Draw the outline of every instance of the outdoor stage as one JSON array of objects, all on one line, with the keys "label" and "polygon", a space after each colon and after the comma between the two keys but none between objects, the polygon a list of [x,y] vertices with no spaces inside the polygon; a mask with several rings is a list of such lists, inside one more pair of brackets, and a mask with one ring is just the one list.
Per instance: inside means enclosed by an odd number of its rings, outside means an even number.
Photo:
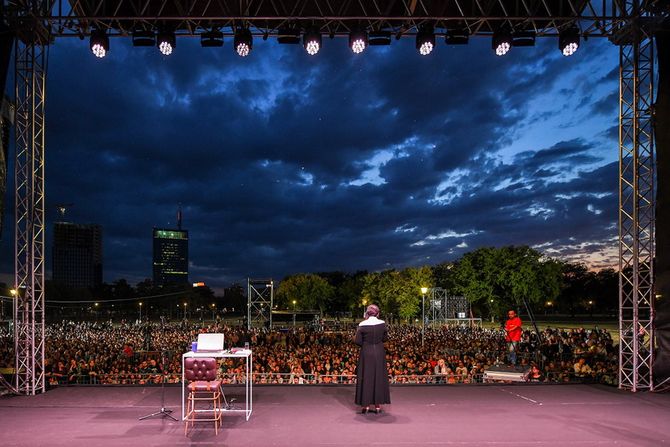
[{"label": "outdoor stage", "polygon": [[[73,387],[56,389],[34,397],[0,397],[0,446],[116,446],[133,447],[197,445],[264,446],[347,446],[367,445],[388,446],[442,445],[491,446],[597,446],[656,446],[670,443],[670,394],[632,393],[597,385],[454,385],[448,386],[394,386],[391,390],[393,404],[382,414],[360,415],[353,403],[354,388],[350,386],[255,386],[252,418],[247,423],[241,413],[225,416],[222,429],[216,437],[211,423],[201,422],[184,437],[183,423],[158,419],[138,421],[139,417],[159,409],[161,389],[157,387]],[[166,404],[178,418],[180,387],[166,387]],[[244,401],[244,388],[227,386],[226,395]]]}]

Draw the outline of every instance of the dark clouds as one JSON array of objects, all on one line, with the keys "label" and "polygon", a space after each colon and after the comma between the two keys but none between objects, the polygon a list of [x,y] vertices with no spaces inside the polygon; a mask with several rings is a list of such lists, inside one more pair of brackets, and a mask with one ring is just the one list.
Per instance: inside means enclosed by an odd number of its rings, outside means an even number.
[{"label": "dark clouds", "polygon": [[[419,57],[408,40],[355,57],[338,39],[327,42],[318,57],[310,58],[297,47],[278,46],[274,41],[257,45],[250,57],[241,60],[227,45],[222,51],[198,48],[197,42],[184,40],[171,58],[160,57],[154,49],[134,49],[122,40],[112,40],[112,50],[104,60],[94,60],[82,42],[60,41],[52,48],[49,73],[47,121],[47,198],[50,236],[56,203],[75,203],[69,218],[104,225],[105,280],[125,277],[135,282],[151,275],[151,227],[173,225],[178,203],[184,208],[185,227],[190,230],[191,278],[220,286],[249,277],[281,277],[295,271],[378,269],[444,261],[481,245],[531,244],[554,254],[588,261],[592,253],[614,250],[612,226],[616,219],[616,166],[603,154],[602,139],[611,124],[605,117],[579,138],[561,136],[561,125],[570,127],[575,115],[529,107],[534,98],[555,94],[556,110],[572,108],[603,114],[612,106],[611,93],[592,87],[611,82],[611,67],[590,79],[586,45],[573,59],[560,57],[552,42],[530,49],[516,49],[503,59],[492,55],[486,41],[476,40],[467,47],[441,48],[429,58]],[[523,150],[513,149],[518,138],[533,127],[542,137]],[[2,272],[11,272],[11,244],[7,236],[2,243]],[[614,51],[605,42],[593,43],[592,54]],[[562,87],[568,78],[580,80],[578,91]]]}]

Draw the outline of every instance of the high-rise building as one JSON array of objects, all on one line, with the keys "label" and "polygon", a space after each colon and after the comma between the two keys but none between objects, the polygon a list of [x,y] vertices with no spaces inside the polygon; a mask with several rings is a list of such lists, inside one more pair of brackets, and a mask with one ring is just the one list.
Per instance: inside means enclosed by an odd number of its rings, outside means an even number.
[{"label": "high-rise building", "polygon": [[52,280],[77,288],[95,287],[101,285],[103,275],[102,226],[94,224],[78,224],[66,222],[56,222],[54,226],[54,235],[52,265],[53,269]]},{"label": "high-rise building", "polygon": [[179,229],[165,229],[153,228],[153,280],[155,285],[162,286],[171,283],[188,283],[188,230],[181,230],[181,224]]}]

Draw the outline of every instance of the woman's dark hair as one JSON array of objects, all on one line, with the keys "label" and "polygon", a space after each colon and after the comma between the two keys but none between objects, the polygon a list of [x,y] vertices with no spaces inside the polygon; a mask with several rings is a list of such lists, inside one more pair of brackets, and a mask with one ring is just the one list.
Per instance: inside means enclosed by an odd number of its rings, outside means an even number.
[{"label": "woman's dark hair", "polygon": [[365,313],[365,318],[367,318],[371,316],[376,317],[378,317],[380,313],[380,310],[378,306],[374,304],[371,304],[367,306]]}]

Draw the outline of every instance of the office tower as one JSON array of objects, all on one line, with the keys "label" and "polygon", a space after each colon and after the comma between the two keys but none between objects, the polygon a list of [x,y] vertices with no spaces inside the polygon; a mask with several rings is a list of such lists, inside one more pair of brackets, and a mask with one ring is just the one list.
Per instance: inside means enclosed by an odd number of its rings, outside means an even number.
[{"label": "office tower", "polygon": [[54,234],[52,266],[53,270],[52,279],[72,287],[79,288],[96,287],[102,283],[103,270],[102,263],[102,226],[94,224],[78,224],[66,222],[56,222],[54,226]]},{"label": "office tower", "polygon": [[167,229],[153,228],[153,281],[156,286],[162,286],[171,283],[179,283],[183,284],[188,283],[188,231],[181,228],[181,210],[178,216],[178,229]]}]

